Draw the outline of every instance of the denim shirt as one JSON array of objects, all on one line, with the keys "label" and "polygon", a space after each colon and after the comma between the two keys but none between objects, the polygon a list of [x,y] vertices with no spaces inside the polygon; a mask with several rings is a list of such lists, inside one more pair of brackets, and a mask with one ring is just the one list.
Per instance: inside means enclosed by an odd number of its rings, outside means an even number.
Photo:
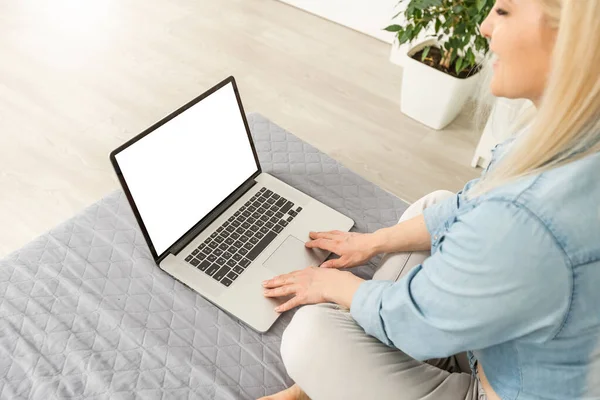
[{"label": "denim shirt", "polygon": [[[492,388],[503,399],[600,399],[600,154],[595,154],[566,165],[502,186],[474,199],[465,199],[464,191],[424,211],[425,222],[431,237],[431,256],[397,282],[372,280],[363,282],[355,293],[351,306],[351,315],[367,333],[419,360],[451,356],[468,350],[472,369],[475,358],[483,368]],[[494,149],[491,166],[496,162],[511,140]]]}]

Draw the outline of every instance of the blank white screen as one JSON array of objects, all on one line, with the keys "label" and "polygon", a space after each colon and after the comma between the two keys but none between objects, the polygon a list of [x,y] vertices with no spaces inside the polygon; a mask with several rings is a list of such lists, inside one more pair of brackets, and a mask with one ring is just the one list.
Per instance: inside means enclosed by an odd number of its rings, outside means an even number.
[{"label": "blank white screen", "polygon": [[258,170],[231,82],[215,92],[116,155],[116,159],[158,255],[163,253],[253,174]]}]

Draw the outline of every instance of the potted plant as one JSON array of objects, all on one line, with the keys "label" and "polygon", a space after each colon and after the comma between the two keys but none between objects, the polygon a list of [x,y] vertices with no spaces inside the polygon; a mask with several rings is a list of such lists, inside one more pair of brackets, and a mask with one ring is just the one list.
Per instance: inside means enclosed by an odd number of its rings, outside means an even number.
[{"label": "potted plant", "polygon": [[[404,67],[401,100],[401,111],[412,118],[434,129],[442,129],[455,119],[472,93],[477,81],[479,69],[478,61],[489,51],[488,41],[480,34],[479,27],[493,6],[495,0],[400,0],[399,5],[406,6],[392,18],[402,17],[403,22],[387,26],[385,30],[395,33],[398,45],[411,44]],[[412,45],[414,40],[421,37],[424,32],[428,39]]]}]

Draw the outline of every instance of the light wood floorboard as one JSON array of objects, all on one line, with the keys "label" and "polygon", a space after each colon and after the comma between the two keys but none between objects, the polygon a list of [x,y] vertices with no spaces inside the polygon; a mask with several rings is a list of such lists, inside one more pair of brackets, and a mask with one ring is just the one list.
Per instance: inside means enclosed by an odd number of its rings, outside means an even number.
[{"label": "light wood floorboard", "polygon": [[0,0],[0,258],[119,187],[107,157],[112,149],[230,74],[237,78],[246,110],[260,113],[387,190],[410,202],[435,189],[456,190],[480,172],[468,167],[478,139],[467,112],[443,132],[432,131],[400,113],[399,106],[402,69],[389,63],[389,45],[274,0],[92,0],[20,1]]}]

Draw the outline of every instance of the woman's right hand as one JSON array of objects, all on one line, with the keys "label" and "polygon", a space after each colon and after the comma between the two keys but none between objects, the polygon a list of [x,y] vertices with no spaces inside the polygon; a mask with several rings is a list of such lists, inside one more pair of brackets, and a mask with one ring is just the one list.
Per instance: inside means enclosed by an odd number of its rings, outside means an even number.
[{"label": "woman's right hand", "polygon": [[340,256],[340,258],[326,261],[320,266],[326,268],[347,268],[360,265],[367,261],[378,253],[378,237],[371,233],[344,232],[337,230],[324,232],[310,232],[309,236],[312,240],[305,243],[306,248],[318,248],[332,252]]}]

